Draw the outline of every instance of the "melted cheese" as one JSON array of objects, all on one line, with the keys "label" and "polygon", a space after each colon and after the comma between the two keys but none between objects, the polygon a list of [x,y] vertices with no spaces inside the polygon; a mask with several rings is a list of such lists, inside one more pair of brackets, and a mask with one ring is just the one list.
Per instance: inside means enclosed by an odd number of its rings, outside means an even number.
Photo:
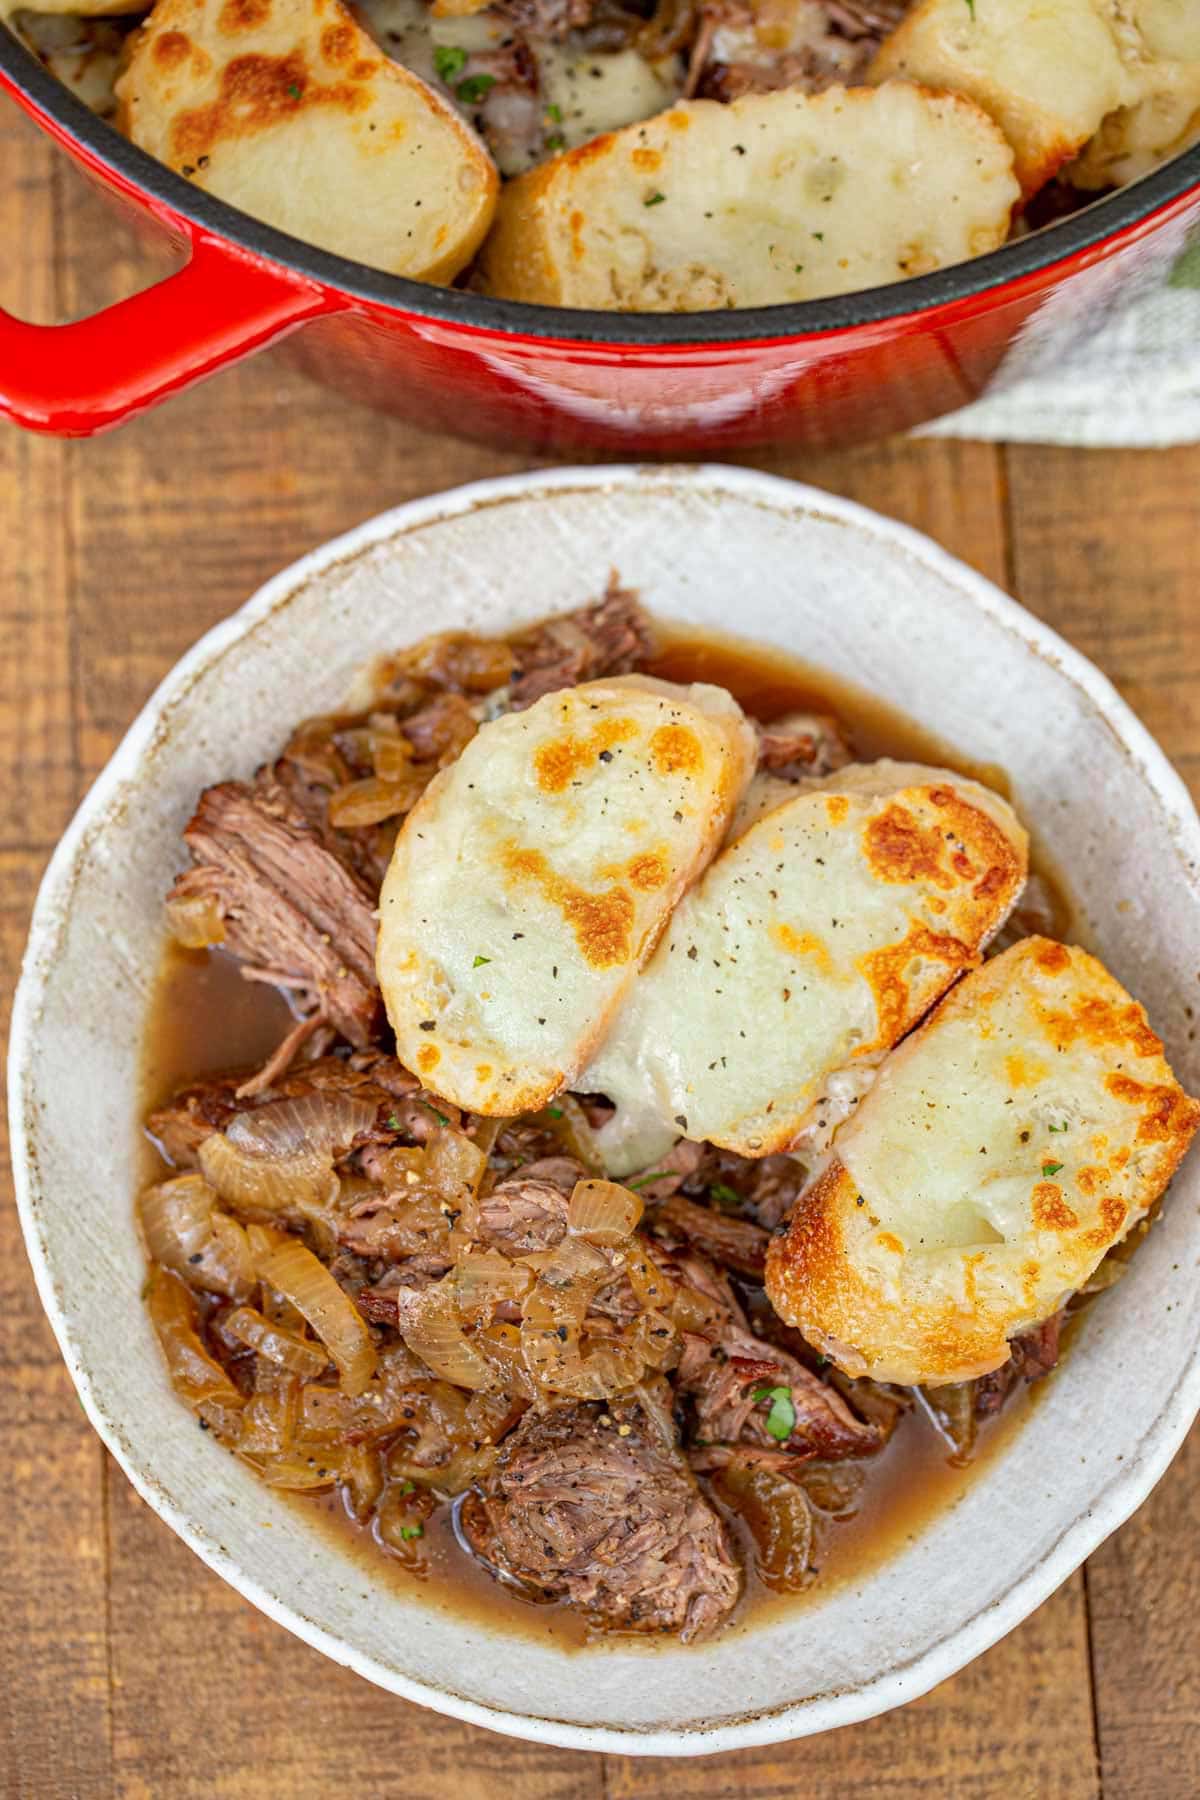
[{"label": "melted cheese", "polygon": [[717,848],[754,764],[755,738],[736,703],[721,689],[630,677],[568,689],[485,725],[454,764],[439,775],[405,822],[382,890],[378,975],[401,1059],[434,1091],[473,1111],[508,1116],[539,1107],[581,1072],[676,903]]},{"label": "melted cheese", "polygon": [[609,1095],[619,1111],[599,1140],[612,1173],[642,1166],[679,1134],[759,1157],[796,1144],[806,1130],[823,1131],[834,1071],[870,1069],[967,967],[1003,922],[1023,885],[1027,863],[1027,837],[1009,807],[994,794],[947,771],[883,762],[839,771],[767,813],[730,844],[677,909],[658,949],[631,993],[581,1086]]},{"label": "melted cheese", "polygon": [[778,1312],[848,1373],[908,1384],[953,1382],[975,1377],[1005,1362],[1010,1338],[1052,1315],[1161,1193],[1200,1122],[1200,1108],[1176,1082],[1142,1010],[1092,956],[1039,937],[1024,940],[962,981],[912,1037],[886,1060],[864,1102],[835,1136],[833,1161],[799,1202],[785,1237],[774,1239],[768,1256],[767,1289]]}]

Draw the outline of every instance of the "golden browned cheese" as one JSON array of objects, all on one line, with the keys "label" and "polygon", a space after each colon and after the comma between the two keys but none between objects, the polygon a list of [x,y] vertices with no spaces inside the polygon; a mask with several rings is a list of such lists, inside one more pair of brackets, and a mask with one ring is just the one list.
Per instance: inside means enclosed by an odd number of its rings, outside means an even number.
[{"label": "golden browned cheese", "polygon": [[623,1173],[662,1155],[679,1132],[755,1158],[786,1149],[812,1128],[827,1129],[834,1088],[845,1105],[879,1059],[980,955],[1010,911],[1026,879],[1027,836],[1008,804],[981,786],[944,769],[883,760],[845,768],[767,812],[729,844],[675,911],[661,943],[631,992],[583,1082],[614,1100],[618,1113],[601,1135],[608,1168]]},{"label": "golden browned cheese", "polygon": [[1049,1318],[1160,1196],[1200,1124],[1200,1105],[1179,1087],[1143,1010],[1091,955],[1045,939],[1031,937],[966,977],[883,1066],[872,1090],[835,1139],[833,1160],[804,1196],[768,1254],[767,1287],[776,1311],[848,1373],[904,1383],[951,1383],[981,1375],[1007,1360],[1009,1338]]},{"label": "golden browned cheese", "polygon": [[200,186],[268,223],[324,248],[386,270],[432,281],[448,281],[469,261],[490,223],[499,182],[489,155],[454,110],[428,86],[385,56],[339,0],[160,0],[133,41],[126,69],[117,84],[119,126],[136,143]]},{"label": "golden browned cheese", "polygon": [[724,690],[700,685],[685,689],[633,674],[562,690],[485,725],[453,764],[438,775],[405,821],[381,893],[377,970],[400,1058],[442,1096],[480,1113],[507,1116],[538,1108],[577,1077],[656,942],[677,900],[719,847],[753,767],[755,739],[740,709]]}]

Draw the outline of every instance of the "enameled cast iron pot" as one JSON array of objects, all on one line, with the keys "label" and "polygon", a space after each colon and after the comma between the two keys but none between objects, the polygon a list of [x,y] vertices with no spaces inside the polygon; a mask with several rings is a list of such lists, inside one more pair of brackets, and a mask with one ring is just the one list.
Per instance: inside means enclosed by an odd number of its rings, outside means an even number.
[{"label": "enameled cast iron pot", "polygon": [[8,29],[0,26],[0,86],[126,209],[171,236],[188,261],[160,283],[85,320],[58,327],[33,326],[0,312],[0,413],[36,430],[85,436],[119,423],[261,347],[288,337],[295,360],[320,379],[422,426],[542,449],[695,454],[770,442],[820,446],[859,441],[903,430],[976,398],[1032,314],[1041,330],[1076,337],[1119,285],[1171,260],[1200,211],[1200,148],[1058,224],[948,271],[831,300],[700,316],[624,315],[527,306],[399,279],[315,249],[214,199],[128,143],[49,75]]}]

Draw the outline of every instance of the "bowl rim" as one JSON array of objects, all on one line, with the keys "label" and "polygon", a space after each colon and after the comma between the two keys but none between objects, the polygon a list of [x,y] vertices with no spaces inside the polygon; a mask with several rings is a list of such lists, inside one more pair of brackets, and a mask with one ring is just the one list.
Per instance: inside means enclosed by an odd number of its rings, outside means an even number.
[{"label": "bowl rim", "polygon": [[248,1568],[200,1529],[127,1454],[118,1423],[103,1410],[41,1232],[39,1211],[44,1201],[36,1149],[38,1113],[33,1080],[34,1047],[53,954],[69,916],[80,858],[119,809],[124,789],[145,755],[169,742],[170,713],[223,657],[307,586],[376,547],[465,514],[569,491],[693,492],[747,499],[772,512],[814,515],[870,535],[888,551],[909,557],[954,587],[1030,654],[1042,658],[1073,683],[1102,716],[1157,801],[1188,881],[1200,901],[1200,820],[1183,781],[1149,732],[1094,664],[995,585],[916,530],[838,496],[773,475],[719,464],[558,468],[488,479],[401,504],[318,546],[269,579],[241,607],[207,631],[161,680],[85,796],[48,864],[37,894],[13,1008],[8,1065],[8,1097],[17,1211],[39,1295],[88,1419],[137,1492],[197,1555],[257,1608],[323,1654],[400,1697],[509,1736],[561,1747],[621,1754],[692,1756],[781,1742],[864,1720],[918,1697],[972,1661],[1033,1612],[1145,1499],[1174,1456],[1200,1407],[1200,1356],[1184,1367],[1139,1438],[1137,1446],[1036,1565],[993,1600],[919,1655],[866,1684],[721,1722],[645,1730],[584,1725],[505,1710],[397,1673],[268,1593]]},{"label": "bowl rim", "polygon": [[321,285],[378,307],[474,333],[640,351],[765,344],[915,319],[944,307],[995,298],[1138,228],[1193,193],[1200,206],[1200,143],[1152,173],[1091,203],[1080,211],[983,255],[930,274],[827,299],[686,315],[606,312],[508,301],[393,275],[319,248],[252,217],[196,186],[135,145],[81,102],[23,44],[7,20],[0,15],[0,74],[38,113],[52,120],[122,187],[135,189],[196,227]]}]

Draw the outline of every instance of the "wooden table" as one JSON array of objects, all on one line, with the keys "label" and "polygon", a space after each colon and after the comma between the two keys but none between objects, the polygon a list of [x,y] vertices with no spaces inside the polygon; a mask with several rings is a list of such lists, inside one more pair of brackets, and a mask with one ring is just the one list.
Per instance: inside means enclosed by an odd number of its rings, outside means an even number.
[{"label": "wooden table", "polygon": [[[550,1800],[715,1800],[721,1796],[872,1800],[909,1795],[1045,1800],[1192,1800],[1200,1791],[1200,1441],[1194,1437],[1148,1504],[1030,1620],[969,1669],[903,1711],[814,1741],[675,1764],[534,1748],[441,1718],[377,1691],[284,1633],[205,1569],[135,1495],[86,1424],[35,1296],[11,1205],[0,1207],[0,1429],[7,1494],[0,1537],[0,1788],[5,1796],[219,1796],[242,1800],[348,1793],[366,1800]],[[525,457],[424,436],[332,398],[265,357],[101,441],[63,444],[0,428],[0,945],[9,995],[41,869],[79,799],[155,683],[194,639],[286,561],[382,508],[453,484],[528,466]],[[898,441],[847,454],[753,459],[911,522],[1017,595],[1105,668],[1194,786],[1200,786],[1200,627],[1196,613],[1200,451],[1097,454]],[[0,111],[0,305],[45,322],[85,313],[148,279],[125,237],[52,149],[8,109]]]}]

